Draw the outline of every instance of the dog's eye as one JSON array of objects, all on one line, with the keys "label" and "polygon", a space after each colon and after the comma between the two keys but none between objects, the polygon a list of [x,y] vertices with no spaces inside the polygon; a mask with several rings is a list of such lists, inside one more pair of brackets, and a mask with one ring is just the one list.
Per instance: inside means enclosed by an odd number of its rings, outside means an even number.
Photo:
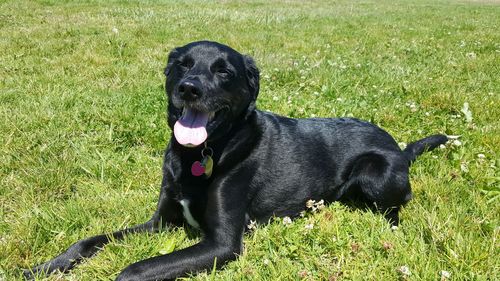
[{"label": "dog's eye", "polygon": [[185,60],[181,61],[178,61],[177,64],[179,66],[183,69],[186,70],[188,70],[192,68],[193,64],[191,60]]},{"label": "dog's eye", "polygon": [[220,68],[216,70],[216,74],[223,77],[227,77],[231,75],[232,74],[231,71],[225,68]]}]

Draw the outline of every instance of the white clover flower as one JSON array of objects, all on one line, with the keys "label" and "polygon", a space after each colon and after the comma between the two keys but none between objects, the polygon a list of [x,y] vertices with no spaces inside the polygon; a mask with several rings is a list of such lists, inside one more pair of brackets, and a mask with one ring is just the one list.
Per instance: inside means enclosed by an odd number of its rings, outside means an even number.
[{"label": "white clover flower", "polygon": [[325,207],[324,202],[324,200],[322,199],[317,202],[314,200],[311,199],[306,202],[306,208],[311,210],[313,213],[324,208]]},{"label": "white clover flower", "polygon": [[451,277],[451,273],[447,271],[444,270],[440,271],[441,279],[442,280],[443,280],[447,279]]},{"label": "white clover flower", "polygon": [[308,230],[312,230],[314,228],[314,224],[312,223],[305,225],[305,229]]},{"label": "white clover flower", "polygon": [[264,259],[263,263],[265,264],[263,265],[269,265],[270,262],[269,259],[265,258],[267,259]]},{"label": "white clover flower", "polygon": [[254,220],[250,220],[250,222],[247,226],[249,230],[255,230],[256,228],[256,221]]},{"label": "white clover flower", "polygon": [[114,27],[111,29],[112,33],[117,34],[119,33],[118,29],[115,27]]},{"label": "white clover flower", "polygon": [[462,142],[460,140],[456,139],[454,141],[453,139],[452,145],[457,146],[461,146],[462,144]]},{"label": "white clover flower", "polygon": [[392,227],[391,225],[391,230],[395,231],[398,230],[398,226],[394,225]]},{"label": "white clover flower", "polygon": [[322,198],[321,200],[315,203],[314,205],[316,209],[320,210],[324,208],[325,207],[324,202],[324,201]]},{"label": "white clover flower", "polygon": [[477,57],[477,55],[473,52],[469,52],[471,53],[466,53],[466,57],[470,59],[476,59]]},{"label": "white clover flower", "polygon": [[413,101],[409,101],[408,103],[407,101],[405,105],[409,107],[412,112],[416,111],[417,110],[417,106],[415,102]]},{"label": "white clover flower", "polygon": [[283,224],[286,225],[290,225],[292,222],[291,218],[287,216],[286,215],[283,219]]},{"label": "white clover flower", "polygon": [[401,266],[398,270],[404,277],[410,276],[411,274],[411,272],[408,266],[404,265],[405,266]]},{"label": "white clover flower", "polygon": [[314,207],[315,202],[316,201],[311,199],[307,201],[306,204],[306,208],[311,209]]},{"label": "white clover flower", "polygon": [[466,162],[461,162],[460,167],[462,172],[467,173],[469,172],[468,166]]},{"label": "white clover flower", "polygon": [[480,153],[476,155],[478,156],[477,157],[480,159],[485,159],[486,157],[484,154]]},{"label": "white clover flower", "polygon": [[405,149],[407,146],[408,145],[404,142],[399,142],[398,144],[400,148],[401,149]]}]

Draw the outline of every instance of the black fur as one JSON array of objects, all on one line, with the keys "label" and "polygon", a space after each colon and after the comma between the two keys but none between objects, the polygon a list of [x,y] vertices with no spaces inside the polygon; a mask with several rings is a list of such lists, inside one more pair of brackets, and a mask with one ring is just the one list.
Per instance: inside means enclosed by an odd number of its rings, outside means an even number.
[{"label": "black fur", "polygon": [[242,55],[227,46],[212,42],[203,41],[192,43],[174,50],[170,53],[165,71],[168,102],[168,124],[172,128],[181,115],[182,108],[188,107],[207,112],[217,112],[213,121],[208,124],[208,146],[213,149],[214,169],[211,177],[194,177],[190,171],[192,163],[200,160],[203,145],[193,148],[181,146],[173,135],[164,156],[163,177],[157,210],[149,221],[135,227],[78,241],[65,252],[48,262],[25,272],[26,277],[32,277],[32,272],[68,271],[84,257],[90,257],[113,238],[120,239],[126,234],[142,231],[156,232],[163,226],[179,226],[185,223],[180,199],[189,199],[190,211],[204,234],[201,242],[188,248],[138,262],[127,267],[115,280],[167,280],[212,268],[216,257],[218,268],[241,253],[243,232],[250,219],[264,223],[274,216],[295,216],[304,209],[308,199],[332,201],[356,198],[376,207],[379,211],[383,212],[392,224],[399,224],[398,209],[412,198],[408,176],[409,165],[421,153],[447,141],[444,135],[435,135],[412,143],[402,152],[390,134],[372,124],[352,118],[338,118],[293,119],[254,109],[259,89],[259,71],[250,57]]}]

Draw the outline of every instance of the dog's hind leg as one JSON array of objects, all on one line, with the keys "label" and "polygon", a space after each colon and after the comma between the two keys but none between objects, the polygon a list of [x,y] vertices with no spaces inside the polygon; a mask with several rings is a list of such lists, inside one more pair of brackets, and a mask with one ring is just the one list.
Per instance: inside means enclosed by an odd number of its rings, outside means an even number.
[{"label": "dog's hind leg", "polygon": [[412,196],[408,176],[408,164],[401,155],[388,153],[381,154],[375,153],[370,153],[362,156],[357,159],[354,164],[349,179],[350,189],[354,190],[354,196],[360,198],[368,204],[375,207],[377,211],[383,213],[388,221],[393,225],[399,225],[399,211],[400,207],[410,200]]}]

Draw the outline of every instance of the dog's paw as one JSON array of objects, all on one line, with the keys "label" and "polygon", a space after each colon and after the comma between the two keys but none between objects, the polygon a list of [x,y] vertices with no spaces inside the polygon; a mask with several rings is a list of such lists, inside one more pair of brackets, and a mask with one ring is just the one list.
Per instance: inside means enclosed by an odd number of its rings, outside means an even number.
[{"label": "dog's paw", "polygon": [[31,280],[35,280],[36,273],[32,270],[34,269],[21,269],[22,271],[22,275],[25,281],[26,280],[31,281]]}]

